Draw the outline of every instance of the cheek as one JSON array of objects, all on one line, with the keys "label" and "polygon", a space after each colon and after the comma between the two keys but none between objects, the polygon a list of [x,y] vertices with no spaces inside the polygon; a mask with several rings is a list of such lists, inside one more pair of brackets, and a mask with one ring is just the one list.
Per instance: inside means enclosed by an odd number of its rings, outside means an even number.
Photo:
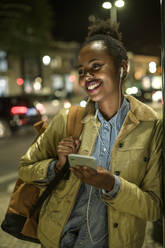
[{"label": "cheek", "polygon": [[105,69],[100,71],[99,71],[95,73],[96,78],[99,78],[103,80],[104,81],[110,81],[114,78],[113,77],[112,73],[108,72],[110,71]]},{"label": "cheek", "polygon": [[115,75],[111,73],[106,73],[100,77],[103,81],[104,83],[105,88],[110,88],[108,89],[113,88],[118,88],[118,83]]},{"label": "cheek", "polygon": [[85,86],[85,80],[84,79],[80,79],[79,77],[79,82],[78,80],[80,87],[84,88]]}]

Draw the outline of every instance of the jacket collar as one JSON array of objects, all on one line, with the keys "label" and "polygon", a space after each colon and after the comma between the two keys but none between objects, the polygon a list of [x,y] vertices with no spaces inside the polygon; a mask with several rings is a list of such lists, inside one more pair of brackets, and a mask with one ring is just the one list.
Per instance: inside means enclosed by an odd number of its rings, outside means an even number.
[{"label": "jacket collar", "polygon": [[132,96],[125,96],[126,98],[130,103],[130,110],[134,116],[138,121],[153,121],[157,119],[158,119],[157,114],[152,108],[138,100]]},{"label": "jacket collar", "polygon": [[[158,119],[156,112],[150,107],[138,100],[132,96],[129,96],[125,95],[125,98],[129,101],[130,105],[130,110],[128,113],[130,121],[136,123],[136,124],[140,122],[138,121],[153,121]],[[89,121],[90,120],[95,118],[95,111],[94,102],[89,99],[87,103],[87,105],[85,109],[84,118],[82,119],[82,123],[85,123]]]}]

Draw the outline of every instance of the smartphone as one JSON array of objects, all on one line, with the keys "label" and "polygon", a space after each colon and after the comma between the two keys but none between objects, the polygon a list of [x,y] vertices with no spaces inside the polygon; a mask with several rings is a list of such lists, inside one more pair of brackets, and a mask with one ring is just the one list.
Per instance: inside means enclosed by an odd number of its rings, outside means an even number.
[{"label": "smartphone", "polygon": [[71,167],[75,167],[76,165],[83,166],[88,166],[88,167],[93,169],[96,170],[97,170],[98,163],[95,157],[91,156],[82,155],[78,154],[69,154],[68,157],[69,163]]}]

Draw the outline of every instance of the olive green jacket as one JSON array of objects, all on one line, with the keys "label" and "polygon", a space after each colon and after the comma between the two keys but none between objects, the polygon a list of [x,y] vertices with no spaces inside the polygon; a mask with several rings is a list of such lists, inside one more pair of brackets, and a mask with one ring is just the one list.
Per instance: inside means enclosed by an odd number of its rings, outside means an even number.
[{"label": "olive green jacket", "polygon": [[[157,119],[156,113],[152,109],[130,96],[126,96],[130,103],[130,110],[127,115],[114,145],[112,153],[110,170],[112,174],[119,174],[121,182],[120,190],[116,197],[112,199],[105,197],[104,199],[108,207],[109,239],[109,248],[140,248],[143,243],[146,221],[155,221],[160,217],[161,213],[162,161],[162,130],[161,121]],[[60,248],[59,244],[62,231],[66,223],[73,208],[77,194],[79,190],[81,182],[71,173],[69,180],[62,180],[58,186],[53,192],[49,199],[45,201],[41,209],[40,213],[38,229],[38,237],[46,248]],[[66,128],[67,112],[62,110],[51,122],[47,129],[39,138],[28,150],[26,154],[21,158],[19,168],[19,176],[26,182],[30,183],[44,179],[46,177],[49,164],[53,159],[57,157],[57,146],[59,141],[66,136]],[[88,155],[92,153],[94,148],[97,136],[97,130],[95,125],[100,129],[100,122],[95,120],[93,104],[89,103],[86,108],[86,112],[83,119],[84,127],[80,137],[81,141],[81,145],[79,151],[80,154]]]}]

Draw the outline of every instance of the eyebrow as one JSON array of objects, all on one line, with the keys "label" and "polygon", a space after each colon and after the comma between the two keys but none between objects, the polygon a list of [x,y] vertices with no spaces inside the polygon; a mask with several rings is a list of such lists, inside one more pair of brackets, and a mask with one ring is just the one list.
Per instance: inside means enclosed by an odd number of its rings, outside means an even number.
[{"label": "eyebrow", "polygon": [[[94,61],[99,60],[101,59],[95,58],[91,59],[88,63],[89,64],[93,62]],[[83,64],[82,66],[81,64],[77,66],[77,69],[83,66]]]}]

